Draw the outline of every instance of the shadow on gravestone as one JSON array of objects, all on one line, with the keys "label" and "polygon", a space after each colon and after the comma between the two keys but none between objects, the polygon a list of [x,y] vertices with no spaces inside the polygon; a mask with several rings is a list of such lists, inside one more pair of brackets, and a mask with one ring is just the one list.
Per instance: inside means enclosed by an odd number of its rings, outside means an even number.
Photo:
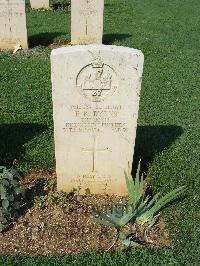
[{"label": "shadow on gravestone", "polygon": [[66,35],[66,33],[62,32],[54,32],[50,33],[48,32],[44,32],[46,33],[42,33],[30,36],[28,39],[30,49],[31,48],[32,48],[36,46],[47,46],[53,43],[55,38],[62,35]]},{"label": "shadow on gravestone", "polygon": [[141,172],[146,173],[147,173],[149,163],[152,162],[153,158],[159,153],[170,146],[177,138],[179,138],[183,131],[181,127],[173,125],[166,126],[162,125],[158,126],[138,126],[137,129],[136,137],[135,150],[133,163],[132,168],[132,172],[133,176],[135,176],[138,164],[140,159],[141,159]]},{"label": "shadow on gravestone", "polygon": [[14,124],[1,124],[0,127],[0,165],[11,165],[14,159],[18,159],[20,157],[24,154],[25,150],[23,145],[32,139],[36,136],[47,130],[48,128],[46,125],[42,124],[36,124],[20,123],[16,123]]},{"label": "shadow on gravestone", "polygon": [[121,34],[115,33],[113,34],[104,34],[103,37],[103,44],[112,44],[116,41],[120,41],[131,37],[133,35],[127,34]]}]

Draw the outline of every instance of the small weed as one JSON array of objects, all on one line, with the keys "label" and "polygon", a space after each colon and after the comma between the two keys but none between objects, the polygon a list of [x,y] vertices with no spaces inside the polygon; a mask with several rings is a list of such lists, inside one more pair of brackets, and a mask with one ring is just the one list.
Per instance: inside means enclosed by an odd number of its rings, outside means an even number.
[{"label": "small weed", "polygon": [[45,195],[40,195],[35,197],[34,201],[35,203],[34,204],[36,208],[42,209],[46,208],[49,204],[54,204],[63,208],[64,212],[68,212],[73,211],[74,207],[73,200],[74,192],[70,193],[68,193],[61,191],[57,191],[56,188],[56,181],[54,180],[46,181],[44,185],[44,189]]}]

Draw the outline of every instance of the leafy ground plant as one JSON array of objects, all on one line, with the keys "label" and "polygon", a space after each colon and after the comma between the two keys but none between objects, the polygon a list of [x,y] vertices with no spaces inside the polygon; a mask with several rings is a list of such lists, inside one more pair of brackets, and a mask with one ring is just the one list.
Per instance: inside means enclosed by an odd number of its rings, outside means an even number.
[{"label": "leafy ground plant", "polygon": [[18,180],[19,175],[15,168],[7,169],[5,168],[7,167],[0,166],[0,199],[1,197],[0,204],[0,232],[2,232],[7,226],[10,219],[16,216],[17,212],[17,211],[21,206],[21,201],[25,194],[25,191],[21,186]]},{"label": "leafy ground plant", "polygon": [[133,241],[131,236],[126,234],[121,230],[129,223],[145,226],[147,229],[152,227],[156,223],[159,211],[167,204],[172,201],[183,193],[185,186],[180,187],[170,192],[163,197],[159,197],[159,193],[152,198],[147,195],[145,186],[144,181],[143,174],[140,175],[140,162],[137,171],[135,181],[133,178],[129,170],[127,173],[125,170],[125,177],[127,186],[128,194],[128,201],[117,206],[113,204],[110,210],[106,213],[96,210],[94,211],[96,215],[91,217],[91,220],[98,223],[106,226],[113,227],[117,230],[117,237],[116,239],[121,241],[125,245],[130,247],[137,246],[137,243]]}]

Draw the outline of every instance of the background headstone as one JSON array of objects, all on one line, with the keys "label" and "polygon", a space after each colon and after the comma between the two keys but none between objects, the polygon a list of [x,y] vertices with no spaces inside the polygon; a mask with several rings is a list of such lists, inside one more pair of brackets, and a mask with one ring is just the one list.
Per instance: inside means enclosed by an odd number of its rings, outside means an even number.
[{"label": "background headstone", "polygon": [[25,5],[25,1],[23,0],[0,0],[0,48],[5,49],[12,49],[18,44],[22,46],[22,48],[27,48],[28,46],[27,37],[26,20]]},{"label": "background headstone", "polygon": [[103,26],[103,16],[104,4],[104,0],[71,0],[71,43],[76,44],[102,44]]},{"label": "background headstone", "polygon": [[31,8],[34,9],[38,9],[42,8],[47,9],[49,8],[49,0],[30,0]]},{"label": "background headstone", "polygon": [[141,51],[134,49],[114,46],[94,45],[78,46],[57,49],[53,50],[51,55],[52,73],[52,87],[56,165],[57,179],[58,189],[69,192],[74,188],[80,188],[80,193],[103,193],[123,195],[127,192],[125,183],[124,170],[128,170],[128,164],[132,166],[133,157],[138,115],[141,81],[143,66],[143,55]]}]

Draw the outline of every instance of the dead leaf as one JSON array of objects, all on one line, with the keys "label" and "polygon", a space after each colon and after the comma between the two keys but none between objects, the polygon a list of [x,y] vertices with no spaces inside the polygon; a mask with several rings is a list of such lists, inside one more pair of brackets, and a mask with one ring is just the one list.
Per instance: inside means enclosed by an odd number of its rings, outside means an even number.
[{"label": "dead leaf", "polygon": [[17,44],[14,48],[13,54],[15,54],[17,51],[22,49],[22,46],[19,44]]}]

